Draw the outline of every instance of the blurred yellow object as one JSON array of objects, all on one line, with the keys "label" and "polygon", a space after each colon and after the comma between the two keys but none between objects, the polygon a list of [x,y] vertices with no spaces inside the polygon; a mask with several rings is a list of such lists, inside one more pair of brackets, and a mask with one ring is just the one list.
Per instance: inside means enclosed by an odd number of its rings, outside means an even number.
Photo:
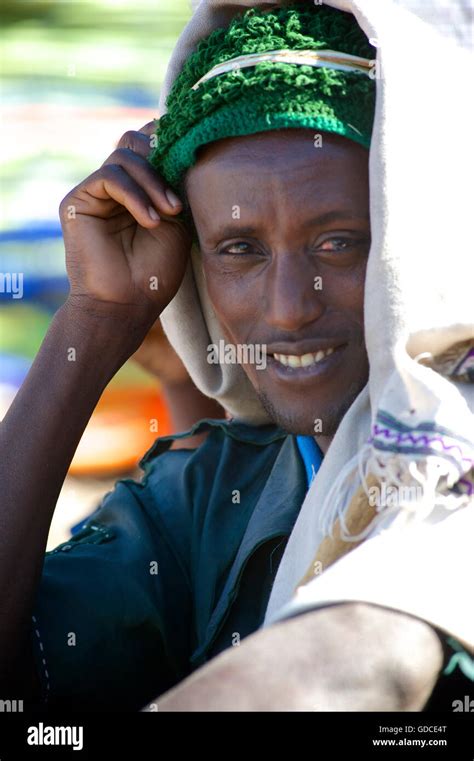
[{"label": "blurred yellow object", "polygon": [[119,475],[133,470],[142,456],[158,436],[163,436],[172,432],[168,410],[158,388],[147,388],[141,387],[117,388],[110,387],[105,390],[83,435],[69,470],[69,474],[77,476],[89,475],[100,476]]}]

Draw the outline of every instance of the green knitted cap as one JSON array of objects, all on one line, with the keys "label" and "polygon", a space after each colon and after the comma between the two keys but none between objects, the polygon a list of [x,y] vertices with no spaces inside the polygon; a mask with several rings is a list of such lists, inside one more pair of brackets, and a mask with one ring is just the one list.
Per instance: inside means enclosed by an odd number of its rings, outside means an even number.
[{"label": "green knitted cap", "polygon": [[252,8],[234,18],[227,28],[216,30],[200,42],[196,49],[189,57],[170,91],[167,101],[167,112],[157,124],[157,146],[149,157],[151,163],[171,186],[180,191],[186,171],[195,163],[197,150],[201,146],[219,139],[288,127],[307,128],[340,134],[369,148],[375,108],[375,82],[365,74],[286,63],[261,62],[252,67],[233,70],[203,82],[195,91],[192,86],[216,65],[242,55],[283,49],[298,50],[331,50],[370,59],[375,58],[375,52],[352,15],[326,6],[303,6],[298,5],[264,11]]}]

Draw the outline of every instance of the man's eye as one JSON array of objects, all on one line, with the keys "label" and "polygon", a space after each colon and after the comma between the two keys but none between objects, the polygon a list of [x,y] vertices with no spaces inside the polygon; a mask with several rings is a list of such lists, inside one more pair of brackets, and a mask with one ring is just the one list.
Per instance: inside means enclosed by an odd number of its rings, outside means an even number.
[{"label": "man's eye", "polygon": [[221,249],[220,253],[223,254],[239,255],[252,253],[255,249],[248,243],[242,241],[230,244]]},{"label": "man's eye", "polygon": [[354,248],[362,244],[363,240],[358,239],[339,237],[335,237],[323,241],[317,248],[317,250],[332,252],[343,252]]}]

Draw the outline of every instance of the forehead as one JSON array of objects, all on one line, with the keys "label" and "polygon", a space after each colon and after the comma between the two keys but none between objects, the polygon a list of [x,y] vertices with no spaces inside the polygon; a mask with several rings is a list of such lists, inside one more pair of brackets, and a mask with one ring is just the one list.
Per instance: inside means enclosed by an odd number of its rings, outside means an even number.
[{"label": "forehead", "polygon": [[193,213],[199,215],[212,204],[213,215],[228,214],[230,204],[244,205],[247,209],[262,214],[275,211],[275,206],[281,205],[298,214],[307,209],[317,206],[330,208],[338,204],[352,205],[359,210],[368,204],[368,151],[352,141],[329,133],[320,133],[320,140],[312,129],[288,129],[220,140],[203,147],[196,163],[187,173],[186,188]]}]

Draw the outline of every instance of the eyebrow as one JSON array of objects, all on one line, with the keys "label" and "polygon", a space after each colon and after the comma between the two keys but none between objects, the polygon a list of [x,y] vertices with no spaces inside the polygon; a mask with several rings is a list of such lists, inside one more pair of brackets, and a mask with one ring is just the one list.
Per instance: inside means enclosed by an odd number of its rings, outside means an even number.
[{"label": "eyebrow", "polygon": [[[302,223],[302,227],[322,226],[336,222],[352,220],[362,222],[366,224],[370,223],[370,219],[368,215],[364,216],[355,215],[348,210],[344,211],[335,210],[330,211],[309,219]],[[244,236],[254,236],[258,234],[258,228],[251,225],[241,226],[238,224],[229,224],[219,230],[211,236],[222,239],[229,237]]]},{"label": "eyebrow", "polygon": [[235,226],[231,224],[219,229],[212,237],[223,239],[228,237],[230,238],[238,236],[255,236],[258,232],[258,228],[251,226],[246,226],[244,227],[236,225]]},{"label": "eyebrow", "polygon": [[369,223],[370,219],[369,215],[363,216],[356,215],[349,210],[333,210],[309,219],[305,222],[303,222],[303,227],[317,225],[321,226],[341,221],[360,221],[365,223]]}]

